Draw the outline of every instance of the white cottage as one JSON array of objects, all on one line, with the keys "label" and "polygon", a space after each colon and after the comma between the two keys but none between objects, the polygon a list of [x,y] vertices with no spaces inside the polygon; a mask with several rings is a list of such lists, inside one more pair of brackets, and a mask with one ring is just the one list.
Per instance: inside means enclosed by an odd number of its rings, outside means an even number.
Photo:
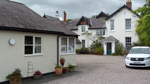
[{"label": "white cottage", "polygon": [[[69,62],[70,63],[74,65],[76,65],[76,54],[75,52],[76,46],[75,42],[78,35],[72,32],[63,25],[64,23],[60,21],[54,21],[58,24],[55,24],[52,22],[42,17],[33,11],[23,4],[7,0],[0,0],[0,12],[1,10],[0,17],[0,53],[1,51],[0,60],[0,68],[1,66],[0,73],[0,83],[7,81],[6,76],[16,69],[17,68],[21,69],[21,73],[24,78],[32,76],[34,72],[32,73],[27,73],[33,71],[39,70],[44,74],[50,73],[55,71],[55,63],[59,65],[59,58],[63,56],[66,60],[65,66],[67,66]],[[29,71],[29,65],[28,67],[29,62],[33,64],[33,70]]]}]

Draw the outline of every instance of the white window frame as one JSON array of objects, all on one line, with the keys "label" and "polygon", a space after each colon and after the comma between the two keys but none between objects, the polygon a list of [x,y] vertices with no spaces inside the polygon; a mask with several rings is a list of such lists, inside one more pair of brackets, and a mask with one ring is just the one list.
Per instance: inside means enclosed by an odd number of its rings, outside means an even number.
[{"label": "white window frame", "polygon": [[[83,32],[83,33],[86,32],[86,26],[81,26],[81,32]],[[83,30],[84,30],[85,31],[83,31]]]},{"label": "white window frame", "polygon": [[[29,35],[25,35],[24,38],[24,55],[27,56],[36,56],[34,55],[38,56],[36,55],[42,55],[42,36],[35,36]],[[33,38],[33,54],[25,54],[25,45],[26,47],[25,41],[25,37],[28,36],[32,36]],[[41,39],[41,53],[35,53],[35,37],[40,37]]]},{"label": "white window frame", "polygon": [[[65,55],[72,54],[76,54],[76,38],[74,37],[68,37],[62,36],[61,38],[60,36],[60,41],[59,45],[60,45],[59,49],[60,55]],[[62,44],[61,46],[62,38],[67,38],[67,53],[62,53],[61,50]],[[73,51],[74,49],[73,53],[69,53],[69,38],[74,38],[74,48]]]},{"label": "white window frame", "polygon": [[130,20],[129,19],[132,21],[132,19],[130,18],[126,18],[125,20],[125,30],[127,31],[131,31],[132,27],[131,29],[131,22],[130,25],[130,29],[127,29],[127,25],[126,22],[127,24],[126,20]]},{"label": "white window frame", "polygon": [[[127,46],[129,46],[129,45],[126,44],[129,43],[131,44],[130,47],[132,47],[132,38],[133,37],[125,37],[125,46],[128,51]],[[131,42],[127,42],[127,38],[130,38],[131,38],[130,41],[131,39]]]},{"label": "white window frame", "polygon": [[[97,35],[105,36],[106,34],[105,30],[103,29],[99,29],[101,30],[96,30],[96,35]],[[101,34],[102,31],[102,35]],[[105,35],[104,33],[105,31]]]},{"label": "white window frame", "polygon": [[[114,23],[114,19],[111,19],[110,22],[110,30],[113,31],[115,30]],[[112,23],[113,20],[113,24]],[[113,25],[113,29],[112,28]]]},{"label": "white window frame", "polygon": [[85,47],[85,42],[84,45],[84,47],[83,46],[83,40],[84,40],[84,43],[85,41],[85,39],[84,39],[82,39],[82,47],[83,49]]}]

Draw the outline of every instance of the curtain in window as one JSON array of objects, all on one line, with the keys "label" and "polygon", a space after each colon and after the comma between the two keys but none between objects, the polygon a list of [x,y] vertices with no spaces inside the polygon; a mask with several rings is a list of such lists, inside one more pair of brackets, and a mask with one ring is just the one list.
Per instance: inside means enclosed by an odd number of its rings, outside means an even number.
[{"label": "curtain in window", "polygon": [[69,38],[69,53],[73,53],[74,51],[74,47],[75,49],[74,44],[74,38]]},{"label": "curtain in window", "polygon": [[35,53],[41,53],[41,37],[35,37]]},{"label": "curtain in window", "polygon": [[62,38],[61,41],[61,53],[67,53],[67,38]]}]

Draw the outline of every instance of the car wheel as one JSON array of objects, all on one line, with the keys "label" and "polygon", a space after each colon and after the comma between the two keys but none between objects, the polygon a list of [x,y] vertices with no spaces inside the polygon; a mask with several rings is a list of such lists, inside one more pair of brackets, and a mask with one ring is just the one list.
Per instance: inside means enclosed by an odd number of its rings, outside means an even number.
[{"label": "car wheel", "polygon": [[125,67],[128,68],[130,67],[125,64]]}]

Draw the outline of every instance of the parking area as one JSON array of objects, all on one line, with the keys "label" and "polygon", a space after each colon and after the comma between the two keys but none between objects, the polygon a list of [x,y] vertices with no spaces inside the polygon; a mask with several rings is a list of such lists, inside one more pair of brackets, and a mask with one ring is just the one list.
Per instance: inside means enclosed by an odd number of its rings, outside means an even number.
[{"label": "parking area", "polygon": [[111,56],[93,55],[77,55],[77,65],[76,70],[78,71],[82,71],[82,73],[78,74],[63,78],[52,81],[47,82],[42,84],[150,84],[150,69],[148,68],[126,68],[124,62],[124,57],[120,56]]}]

